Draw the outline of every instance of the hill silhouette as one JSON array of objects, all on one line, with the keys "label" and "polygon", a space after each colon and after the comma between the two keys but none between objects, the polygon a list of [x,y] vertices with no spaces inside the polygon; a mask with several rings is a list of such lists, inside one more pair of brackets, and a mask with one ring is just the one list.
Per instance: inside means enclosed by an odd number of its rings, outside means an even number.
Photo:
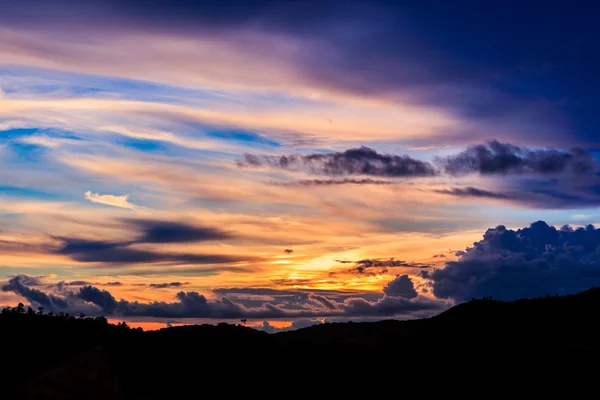
[{"label": "hill silhouette", "polygon": [[511,381],[497,380],[495,384],[501,386],[520,380],[533,385],[537,376],[545,377],[542,383],[547,389],[554,383],[550,376],[565,377],[581,370],[594,371],[600,356],[600,289],[591,289],[580,294],[504,302],[488,299],[475,300],[458,305],[439,315],[428,319],[405,321],[390,320],[370,323],[329,323],[293,331],[270,334],[239,325],[226,324],[173,327],[147,332],[130,328],[125,324],[111,325],[102,317],[92,318],[45,314],[21,306],[1,311],[0,322],[3,342],[2,357],[2,388],[6,398],[47,399],[87,399],[172,398],[178,395],[220,392],[224,394],[283,387],[290,395],[316,385],[323,391],[323,384],[336,393],[373,393],[390,379],[418,379],[421,383],[428,377],[453,375],[472,380],[482,376],[493,381],[500,370],[511,376]]}]

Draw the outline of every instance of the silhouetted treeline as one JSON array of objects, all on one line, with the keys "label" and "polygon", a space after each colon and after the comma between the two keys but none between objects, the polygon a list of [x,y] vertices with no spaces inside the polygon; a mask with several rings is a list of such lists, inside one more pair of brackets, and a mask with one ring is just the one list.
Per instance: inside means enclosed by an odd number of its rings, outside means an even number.
[{"label": "silhouetted treeline", "polygon": [[500,387],[518,382],[549,389],[577,371],[582,384],[585,373],[595,373],[600,355],[600,289],[592,289],[577,295],[503,302],[487,298],[459,305],[433,318],[409,321],[390,320],[373,323],[330,323],[272,335],[239,325],[222,324],[175,327],[146,332],[129,328],[126,324],[112,325],[101,317],[53,315],[20,306],[3,310],[0,316],[0,328],[4,342],[2,354],[5,368],[2,377],[7,398],[68,399],[172,398],[189,394],[212,393],[216,390],[235,395],[242,391],[283,390],[281,397],[333,390],[338,396],[343,392],[355,395],[374,393],[394,381],[424,382],[435,378],[439,383],[450,375],[472,388],[486,380]]}]

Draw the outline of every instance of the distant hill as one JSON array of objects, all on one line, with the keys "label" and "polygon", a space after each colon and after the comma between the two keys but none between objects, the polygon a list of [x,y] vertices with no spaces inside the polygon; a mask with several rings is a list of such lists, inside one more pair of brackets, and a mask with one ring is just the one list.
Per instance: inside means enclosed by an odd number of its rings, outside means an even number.
[{"label": "distant hill", "polygon": [[[191,394],[193,398],[215,393],[240,395],[249,394],[279,397],[318,393],[327,388],[335,393],[373,393],[398,380],[409,387],[413,382],[437,381],[450,375],[471,381],[461,383],[472,385],[484,378],[505,386],[519,381],[547,387],[558,382],[548,377],[557,376],[564,380],[567,375],[596,372],[600,354],[600,289],[592,289],[575,295],[503,302],[487,299],[461,304],[433,318],[408,321],[391,320],[372,323],[328,323],[294,331],[269,334],[239,325],[222,324],[175,327],[146,332],[125,326],[108,324],[104,318],[77,318],[66,315],[46,315],[22,308],[6,309],[0,315],[0,331],[2,335],[2,387],[7,399],[129,399],[170,398]],[[286,392],[275,396],[278,389]]]}]

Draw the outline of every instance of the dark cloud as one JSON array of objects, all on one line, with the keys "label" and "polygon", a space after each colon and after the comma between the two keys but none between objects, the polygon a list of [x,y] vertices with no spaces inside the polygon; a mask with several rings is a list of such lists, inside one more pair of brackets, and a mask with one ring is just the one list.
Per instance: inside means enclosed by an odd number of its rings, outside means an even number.
[{"label": "dark cloud", "polygon": [[62,245],[52,251],[55,253],[68,256],[75,261],[114,264],[137,263],[137,264],[150,263],[187,264],[218,264],[236,262],[242,259],[234,256],[211,254],[200,254],[178,253],[159,252],[134,248],[132,242],[110,242],[96,241],[74,238],[59,238]]},{"label": "dark cloud", "polygon": [[431,257],[433,258],[446,258],[446,255],[444,254],[436,254]]},{"label": "dark cloud", "polygon": [[484,175],[531,174],[540,174],[545,175],[566,173],[578,175],[590,172],[597,168],[596,163],[592,155],[581,149],[574,149],[570,151],[551,149],[532,150],[493,140],[487,144],[471,146],[461,153],[443,158],[438,157],[436,161],[445,173],[452,175],[463,175],[473,173]]},{"label": "dark cloud", "polygon": [[431,277],[431,272],[427,270],[421,270],[423,271],[419,271],[418,276],[419,276],[424,279],[430,279]]},{"label": "dark cloud", "polygon": [[127,219],[123,221],[135,226],[140,231],[141,236],[136,242],[143,243],[181,243],[205,241],[218,240],[223,240],[231,237],[228,233],[212,227],[200,227],[179,222],[141,219]]},{"label": "dark cloud", "polygon": [[117,307],[117,302],[110,292],[103,290],[97,288],[92,286],[85,286],[80,288],[76,295],[78,297],[82,300],[94,304],[99,307],[102,311],[108,315],[113,314]]},{"label": "dark cloud", "polygon": [[[268,166],[273,168],[304,171],[313,174],[341,176],[354,174],[393,177],[416,177],[446,175],[456,176],[470,174],[490,176],[512,177],[502,182],[503,190],[497,191],[468,186],[433,190],[438,193],[459,197],[499,199],[534,207],[547,209],[592,207],[600,205],[600,179],[598,175],[598,164],[591,153],[580,149],[565,150],[551,149],[531,149],[493,140],[489,143],[472,146],[458,154],[434,159],[436,167],[428,162],[413,159],[407,156],[382,154],[365,147],[332,153],[283,156],[275,156],[246,154],[244,160],[239,162],[239,166]],[[272,184],[287,186],[326,186],[346,184],[393,184],[393,181],[366,178],[360,179],[343,178],[319,180],[312,179],[289,182],[276,182]]]},{"label": "dark cloud", "polygon": [[345,185],[387,185],[394,184],[395,182],[384,180],[379,180],[366,178],[362,179],[352,179],[346,178],[344,179],[325,179],[327,180],[314,179],[300,180],[288,182],[272,182],[272,184],[279,186],[322,186]]},{"label": "dark cloud", "polygon": [[76,281],[64,282],[65,287],[66,286],[80,286],[87,285],[91,284],[87,281],[79,280],[80,281]]},{"label": "dark cloud", "polygon": [[447,263],[444,269],[435,270],[431,275],[433,282],[433,293],[440,298],[451,298],[459,301],[486,296],[508,300],[547,295],[575,293],[596,286],[600,286],[600,230],[590,225],[584,228],[573,229],[567,226],[557,229],[540,220],[526,228],[514,230],[501,226],[487,230],[482,239],[462,253],[457,252],[458,260]]},{"label": "dark cloud", "polygon": [[396,275],[396,278],[389,282],[383,289],[383,291],[386,296],[399,297],[410,299],[414,298],[418,296],[418,294],[415,289],[412,280],[408,275]]},{"label": "dark cloud", "polygon": [[347,271],[349,272],[361,275],[363,274],[375,276],[380,275],[387,272],[389,268],[403,267],[408,268],[429,268],[429,266],[421,264],[397,260],[392,258],[388,259],[365,259],[356,261],[340,260],[336,260],[336,262],[344,264],[349,263],[355,264],[353,268]]},{"label": "dark cloud", "polygon": [[180,287],[185,285],[187,283],[177,282],[169,282],[167,283],[152,283],[148,285],[149,287],[154,288],[160,289],[167,288]]},{"label": "dark cloud", "polygon": [[433,176],[437,173],[434,168],[429,162],[414,159],[406,155],[401,156],[388,154],[381,154],[372,149],[364,147],[351,149],[341,152],[318,154],[279,156],[259,155],[246,154],[243,160],[237,163],[241,166],[260,166],[264,165],[270,167],[291,170],[304,170],[316,174],[331,176],[364,175],[387,177],[410,177]]},{"label": "dark cloud", "polygon": [[54,252],[57,254],[70,255],[82,253],[93,253],[98,252],[100,253],[113,250],[120,247],[127,245],[126,243],[80,239],[76,238],[58,238],[61,242],[61,247]]},{"label": "dark cloud", "polygon": [[[390,176],[420,176],[480,174],[486,176],[506,177],[501,184],[502,190],[491,190],[469,186],[433,190],[438,193],[465,198],[496,199],[540,209],[570,209],[600,206],[600,181],[598,164],[592,154],[581,149],[564,150],[552,149],[531,149],[493,140],[489,143],[472,146],[456,155],[435,159],[436,168],[425,162],[426,167],[414,169],[419,173],[407,173],[401,168],[392,167],[403,164],[404,156],[383,155],[364,147],[335,153],[285,156],[268,156],[246,155],[244,161],[238,164],[246,166],[269,166],[282,169],[301,170],[314,174],[339,175],[357,173]],[[392,181],[341,178],[343,179],[310,180],[274,183],[278,185],[319,186],[347,183],[395,183]],[[363,274],[369,266],[360,264],[354,272]],[[379,163],[380,159],[389,160]],[[379,273],[387,272],[383,268]]]},{"label": "dark cloud", "polygon": [[39,284],[39,280],[34,277],[26,275],[19,275],[10,279],[6,284],[2,286],[2,291],[7,292],[11,291],[25,298],[33,304],[42,306],[50,311],[67,307],[68,303],[65,299],[28,287],[27,283]]},{"label": "dark cloud", "polygon": [[196,226],[179,222],[142,219],[123,219],[128,226],[134,227],[138,238],[134,240],[123,241],[93,240],[65,237],[58,237],[54,238],[61,244],[57,247],[47,250],[54,254],[67,255],[72,259],[81,262],[91,262],[112,264],[131,263],[203,264],[220,264],[240,261],[240,258],[228,255],[206,254],[172,253],[137,248],[136,245],[183,243],[228,239],[231,235],[216,228]]},{"label": "dark cloud", "polygon": [[498,199],[509,199],[514,198],[507,194],[496,192],[489,191],[472,187],[467,187],[465,188],[458,188],[446,189],[434,190],[438,193],[461,197],[476,197]]},{"label": "dark cloud", "polygon": [[109,286],[122,286],[122,283],[117,281],[110,281],[112,282],[107,282],[102,285]]}]

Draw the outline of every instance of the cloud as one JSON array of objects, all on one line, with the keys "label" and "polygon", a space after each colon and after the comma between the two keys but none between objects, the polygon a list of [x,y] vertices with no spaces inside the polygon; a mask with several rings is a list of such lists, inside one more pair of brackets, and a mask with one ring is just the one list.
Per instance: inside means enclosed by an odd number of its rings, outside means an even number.
[{"label": "cloud", "polygon": [[[457,154],[444,157],[436,157],[433,164],[406,156],[381,154],[367,147],[356,148],[334,153],[280,156],[245,154],[244,159],[237,162],[240,167],[267,167],[329,176],[366,175],[391,178],[398,177],[411,178],[415,177],[456,176],[471,174],[478,174],[484,176],[520,176],[527,177],[533,175],[552,181],[525,182],[521,180],[504,182],[513,189],[501,192],[472,187],[443,189],[434,190],[435,192],[459,197],[474,197],[507,200],[535,205],[539,207],[566,207],[577,204],[581,206],[597,204],[599,200],[594,188],[599,187],[598,177],[592,173],[598,170],[598,165],[591,153],[580,149],[565,150],[551,149],[531,149],[493,140],[486,144],[474,145]],[[322,186],[345,185],[389,185],[397,182],[368,178],[335,178],[331,179],[309,179],[287,182],[270,182],[277,186]],[[559,178],[567,179],[562,182]]]},{"label": "cloud", "polygon": [[102,285],[109,286],[120,286],[124,285],[120,282],[116,281],[110,281],[112,282],[107,282]]},{"label": "cloud", "polygon": [[[368,299],[373,294],[339,294],[338,301],[322,294],[296,292],[292,297],[285,290],[281,296],[278,290],[271,289],[272,298],[255,298],[245,302],[224,296],[210,300],[200,293],[179,291],[172,302],[157,301],[146,303],[122,299],[117,301],[110,292],[91,286],[85,286],[74,292],[68,291],[59,296],[32,289],[22,284],[21,276],[10,279],[2,288],[3,291],[11,291],[24,297],[34,306],[41,305],[53,311],[61,311],[74,313],[85,311],[85,315],[102,315],[120,317],[186,318],[237,319],[243,318],[258,319],[311,319],[323,317],[341,317],[350,318],[368,316],[413,318],[438,312],[449,307],[448,302],[420,297],[406,298],[413,295],[408,291],[404,278],[400,284],[393,280],[386,290],[389,294],[381,293],[374,299]],[[245,291],[247,293],[264,293],[266,289]],[[404,285],[400,290],[399,285]]]},{"label": "cloud", "polygon": [[274,168],[290,170],[303,170],[315,174],[331,176],[362,175],[385,177],[412,177],[433,176],[437,173],[430,163],[412,158],[406,155],[399,155],[381,154],[365,146],[358,148],[350,149],[343,152],[338,152],[323,154],[293,155],[287,156],[277,156],[245,154],[243,160],[238,162],[239,167],[247,167],[268,166]]},{"label": "cloud", "polygon": [[177,282],[170,282],[168,283],[152,283],[148,285],[149,287],[154,288],[161,289],[165,288],[180,287],[185,285],[187,283]]},{"label": "cloud", "polygon": [[135,210],[139,208],[138,206],[134,204],[129,202],[129,195],[115,196],[117,195],[101,195],[98,193],[92,193],[90,190],[85,193],[85,199],[95,203],[126,209]]},{"label": "cloud", "polygon": [[430,268],[426,265],[398,260],[391,258],[389,259],[365,259],[356,261],[342,260],[336,260],[336,262],[344,264],[351,263],[355,264],[353,268],[348,271],[352,273],[371,275],[373,276],[380,275],[387,272],[389,268],[403,267],[408,268]]},{"label": "cloud", "polygon": [[486,144],[471,146],[461,153],[443,158],[437,157],[436,162],[445,173],[452,175],[462,175],[474,173],[485,175],[530,174],[551,175],[565,173],[580,175],[593,171],[597,166],[592,155],[581,149],[573,149],[569,151],[550,149],[543,149],[533,150],[493,140]]},{"label": "cloud", "polygon": [[440,298],[449,298],[460,301],[487,296],[505,300],[559,294],[575,293],[596,286],[600,286],[600,230],[590,225],[584,228],[573,229],[567,226],[557,229],[539,220],[527,228],[512,230],[501,225],[485,232],[483,239],[461,253],[458,260],[447,262],[445,268],[436,270],[431,274],[434,295]]},{"label": "cloud", "polygon": [[65,255],[76,261],[114,264],[125,263],[152,263],[185,264],[220,264],[240,261],[244,258],[230,255],[179,253],[151,250],[139,248],[136,245],[153,244],[182,243],[228,239],[231,235],[216,228],[195,226],[179,222],[142,219],[123,219],[122,221],[136,229],[137,239],[128,241],[93,240],[67,237],[58,237],[54,238],[61,244],[50,251],[54,254]]},{"label": "cloud", "polygon": [[117,307],[117,302],[110,292],[103,290],[97,288],[92,286],[84,286],[77,291],[77,296],[81,299],[87,302],[94,304],[100,308],[104,312],[109,315],[113,314]]},{"label": "cloud", "polygon": [[462,197],[478,197],[482,198],[503,199],[509,199],[514,198],[507,194],[496,192],[489,191],[472,187],[467,187],[465,188],[458,188],[446,189],[434,190],[434,192],[455,196]]},{"label": "cloud", "polygon": [[135,227],[141,232],[141,236],[136,240],[140,243],[183,243],[229,239],[231,235],[218,229],[210,227],[201,227],[179,222],[143,219],[125,219],[122,220]]},{"label": "cloud", "polygon": [[410,299],[417,297],[418,295],[414,287],[412,279],[407,275],[396,275],[396,278],[391,281],[383,288],[383,292],[388,296],[400,297]]},{"label": "cloud", "polygon": [[[597,207],[600,203],[598,186],[584,182],[580,182],[574,177],[561,180],[554,179],[544,182],[533,180],[518,181],[514,180],[506,183],[515,187],[504,192],[494,191],[470,187],[462,188],[440,189],[432,191],[441,194],[464,198],[497,199],[519,204],[529,207],[544,209],[568,209]],[[597,181],[598,177],[591,175],[589,179]]]},{"label": "cloud", "polygon": [[30,284],[36,282],[30,276],[24,275],[19,275],[8,280],[6,284],[2,286],[2,291],[7,292],[11,291],[23,297],[34,304],[44,307],[49,310],[58,309],[62,309],[68,307],[68,303],[65,299],[28,287],[28,283]]},{"label": "cloud", "polygon": [[418,296],[417,298],[409,299],[404,297],[386,296],[374,302],[368,301],[362,298],[356,298],[350,299],[342,304],[341,307],[344,311],[344,316],[392,316],[400,314],[418,313],[415,316],[431,315],[432,312],[439,312],[449,307],[449,305],[440,301]]},{"label": "cloud", "polygon": [[23,275],[18,275],[17,277],[20,283],[25,286],[41,286],[43,285],[42,281],[44,277],[42,276],[33,276],[27,275],[21,274]]},{"label": "cloud", "polygon": [[135,263],[141,264],[148,263],[189,264],[215,264],[230,263],[240,261],[245,257],[227,255],[213,254],[203,254],[181,253],[165,252],[146,250],[134,248],[132,242],[120,242],[98,241],[75,238],[57,238],[62,244],[53,250],[53,254],[65,255],[78,262],[103,263],[112,264]]},{"label": "cloud", "polygon": [[76,286],[89,285],[90,283],[86,281],[80,280],[76,281],[64,282],[63,284],[66,286]]},{"label": "cloud", "polygon": [[288,182],[270,182],[274,185],[279,186],[289,186],[293,187],[298,186],[324,186],[347,185],[388,185],[395,184],[395,182],[383,180],[378,180],[366,178],[364,179],[329,179],[325,180],[315,179],[300,180]]},{"label": "cloud", "polygon": [[311,293],[308,297],[309,301],[312,301],[317,303],[327,308],[332,310],[337,308],[337,304],[334,302],[326,298],[326,297]]},{"label": "cloud", "polygon": [[418,276],[419,276],[424,279],[430,279],[431,277],[431,272],[427,270],[421,270],[423,271],[419,271]]}]

